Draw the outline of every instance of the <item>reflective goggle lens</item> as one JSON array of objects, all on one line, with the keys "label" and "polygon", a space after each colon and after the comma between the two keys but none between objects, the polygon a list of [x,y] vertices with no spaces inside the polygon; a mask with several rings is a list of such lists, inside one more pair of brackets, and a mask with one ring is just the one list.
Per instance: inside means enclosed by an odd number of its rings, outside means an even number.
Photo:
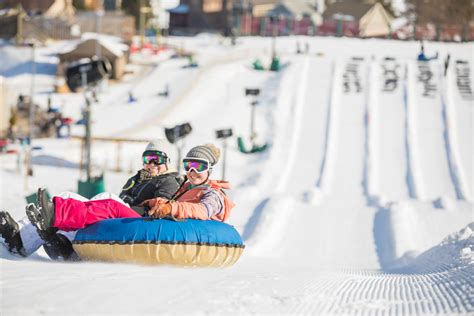
[{"label": "reflective goggle lens", "polygon": [[151,155],[149,156],[144,156],[143,158],[143,162],[144,164],[148,164],[152,163],[156,165],[165,164],[167,161],[167,157],[165,156],[155,155]]},{"label": "reflective goggle lens", "polygon": [[183,164],[185,171],[188,172],[193,169],[194,169],[195,172],[200,173],[209,170],[209,165],[207,162],[195,161],[184,161]]}]

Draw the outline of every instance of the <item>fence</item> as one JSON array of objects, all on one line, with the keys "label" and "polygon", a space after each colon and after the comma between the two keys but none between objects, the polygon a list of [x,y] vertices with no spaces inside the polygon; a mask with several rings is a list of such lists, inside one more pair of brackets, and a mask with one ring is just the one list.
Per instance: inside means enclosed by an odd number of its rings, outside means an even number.
[{"label": "fence", "polygon": [[71,34],[71,27],[70,23],[66,21],[59,18],[53,18],[36,17],[25,19],[24,23],[23,38],[36,38],[40,40],[52,39],[59,40],[65,40],[75,38]]},{"label": "fence", "polygon": [[[254,17],[250,15],[233,16],[233,27],[234,31],[237,36],[270,36],[274,35],[278,36],[295,35],[339,36],[352,37],[360,37],[360,31],[358,22],[352,21],[330,20],[325,21],[320,25],[315,25],[309,17],[299,19],[280,17],[273,24],[269,17]],[[428,24],[426,25],[410,26],[406,26],[384,37],[395,39],[406,39],[448,41],[474,41],[474,26],[448,25],[438,25]]]},{"label": "fence", "polygon": [[[115,160],[115,167],[112,168],[113,171],[118,172],[122,171],[124,169],[122,155],[122,147],[123,143],[136,143],[145,144],[149,142],[149,139],[128,139],[124,138],[102,137],[92,137],[92,142],[105,144],[109,143],[115,144],[116,148],[115,153],[116,153]],[[81,159],[79,165],[81,170],[84,170],[85,166],[85,137],[73,136],[72,135],[71,139],[77,139],[81,141],[81,156],[80,154]],[[102,149],[104,149],[104,145],[101,145]]]},{"label": "fence", "polygon": [[38,16],[36,17],[24,17],[21,22],[21,26],[19,25],[18,14],[0,18],[0,38],[7,39],[11,39],[17,36],[17,32],[21,32],[20,37],[21,39],[30,38],[35,38],[35,39],[43,42],[49,39],[61,40],[72,39],[71,30],[71,26],[69,22],[58,18],[47,18]]},{"label": "fence", "polygon": [[243,16],[238,16],[234,18],[234,28],[236,35],[245,36],[253,35],[270,36],[274,34],[279,36],[282,35],[314,35],[314,27],[312,22],[309,18],[299,19],[280,18],[276,22],[272,23],[269,17],[253,17],[249,15],[245,15]]}]

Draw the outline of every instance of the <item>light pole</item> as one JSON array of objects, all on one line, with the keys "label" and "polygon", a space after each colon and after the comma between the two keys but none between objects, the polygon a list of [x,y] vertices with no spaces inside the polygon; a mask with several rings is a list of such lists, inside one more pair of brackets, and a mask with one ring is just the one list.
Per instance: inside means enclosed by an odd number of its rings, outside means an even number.
[{"label": "light pole", "polygon": [[87,72],[90,68],[90,65],[83,65],[79,70],[81,74],[82,85],[86,104],[86,108],[84,110],[84,117],[86,125],[85,126],[86,131],[85,140],[85,150],[86,172],[86,177],[88,182],[92,181],[91,180],[91,134],[90,117],[91,117],[90,113],[91,109],[90,105],[90,101],[87,95]]},{"label": "light pole", "polygon": [[18,13],[17,20],[17,25],[16,44],[19,45],[23,40],[23,20],[25,16],[25,13],[20,3],[17,6]]},{"label": "light pole", "polygon": [[143,0],[139,0],[139,28],[141,42],[141,46],[142,48],[144,44],[145,30],[145,14],[151,12],[151,8],[149,7],[143,6]]},{"label": "light pole", "polygon": [[27,176],[33,176],[32,161],[32,143],[34,123],[34,96],[35,76],[36,72],[35,53],[35,43],[36,42],[32,41],[27,44],[31,49],[31,58],[32,62],[31,69],[30,95],[29,109],[28,132],[28,144],[27,165]]},{"label": "light pole", "polygon": [[232,137],[233,133],[232,129],[225,129],[221,130],[217,130],[216,133],[216,138],[224,140],[223,141],[223,145],[222,174],[222,180],[225,180],[226,165],[227,147],[227,138]]},{"label": "light pole", "polygon": [[256,134],[254,125],[255,123],[255,108],[258,104],[258,102],[257,97],[258,97],[260,93],[260,89],[256,88],[246,88],[245,91],[245,96],[254,96],[255,98],[251,103],[251,108],[250,129],[250,139],[252,144],[252,148],[256,147],[255,146],[255,142]]}]

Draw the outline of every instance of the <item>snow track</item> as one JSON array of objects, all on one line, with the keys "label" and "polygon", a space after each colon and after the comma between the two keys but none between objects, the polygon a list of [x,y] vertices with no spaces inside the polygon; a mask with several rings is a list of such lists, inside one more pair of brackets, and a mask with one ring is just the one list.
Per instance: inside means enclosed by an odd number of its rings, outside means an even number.
[{"label": "snow track", "polygon": [[459,187],[459,191],[463,198],[470,201],[474,201],[473,180],[474,171],[473,167],[474,163],[474,151],[473,147],[474,141],[474,108],[473,104],[474,102],[472,72],[472,65],[468,62],[458,62],[447,72],[446,83],[446,94],[445,99],[447,131],[451,150],[452,161],[454,168],[453,172]]},{"label": "snow track", "polygon": [[443,120],[443,106],[440,94],[439,68],[435,62],[419,62],[415,64],[410,63],[408,69],[409,83],[408,102],[408,106],[411,164],[411,168],[414,172],[414,180],[417,197],[422,200],[433,200],[445,196],[456,198],[456,191],[451,178],[447,150],[444,137],[445,127]]},{"label": "snow track", "polygon": [[[424,215],[407,199],[435,197],[447,192],[449,197],[457,196],[450,172],[450,162],[446,158],[451,152],[444,139],[443,103],[438,93],[436,100],[424,100],[423,92],[417,92],[414,78],[404,81],[406,68],[402,62],[395,60],[384,60],[379,63],[355,58],[337,62],[332,70],[332,88],[314,92],[309,84],[304,90],[300,84],[294,113],[288,126],[287,159],[289,169],[280,170],[277,191],[289,193],[286,198],[272,196],[262,211],[264,219],[258,224],[260,243],[249,242],[248,246],[253,255],[266,257],[283,258],[286,264],[295,265],[302,260],[307,264],[317,257],[309,269],[318,268],[307,280],[287,280],[291,284],[277,296],[284,303],[277,310],[284,313],[311,314],[342,314],[383,315],[446,313],[469,313],[474,311],[474,298],[468,294],[474,280],[472,265],[464,264],[458,269],[453,269],[450,263],[437,262],[431,258],[407,266],[405,261],[398,270],[390,269],[390,264],[405,255],[408,250],[421,248],[413,234],[424,233],[418,223]],[[299,200],[301,192],[316,172],[317,179],[313,198]],[[301,78],[307,77],[311,83],[312,67],[319,67],[319,72],[331,73],[331,68],[311,61],[308,73],[303,72]],[[425,177],[427,171],[438,172],[435,185]],[[298,157],[299,167],[295,169],[295,157]],[[342,233],[346,237],[341,240],[335,236]],[[301,104],[302,94],[307,102]],[[420,119],[426,115],[431,121]],[[321,95],[323,91],[329,91],[328,95]],[[303,169],[307,177],[300,175]],[[321,167],[315,170],[314,163]],[[286,297],[298,298],[289,301]],[[333,269],[345,269],[338,272]],[[383,271],[377,270],[382,265]]]},{"label": "snow track", "polygon": [[407,199],[409,195],[409,187],[407,179],[408,167],[407,155],[405,143],[406,126],[406,115],[404,107],[404,65],[396,60],[384,60],[379,63],[374,63],[372,73],[369,114],[370,130],[370,171],[369,190],[370,194],[379,196],[382,201],[394,201]]},{"label": "snow track", "polygon": [[366,97],[364,93],[367,73],[366,64],[359,60],[349,60],[345,65],[343,72],[343,94],[339,100],[333,100],[334,107],[340,107],[335,113],[337,122],[334,127],[338,128],[337,137],[331,137],[330,142],[335,142],[337,150],[336,162],[330,167],[334,169],[330,171],[333,175],[333,180],[329,189],[329,194],[334,193],[336,190],[346,196],[363,195],[363,188],[361,181],[363,177],[365,130],[364,125],[366,106]]},{"label": "snow track", "polygon": [[[159,67],[158,69],[156,79],[164,88],[164,83],[168,82],[173,79],[173,86],[179,86],[179,90],[172,92],[172,99],[164,102],[160,105],[158,105],[156,110],[144,114],[143,120],[138,123],[119,132],[119,135],[128,135],[154,127],[162,123],[165,118],[171,113],[190,96],[199,83],[207,75],[208,75],[219,66],[223,66],[230,63],[244,60],[251,56],[250,51],[246,50],[246,51],[239,51],[231,53],[207,63],[206,65],[183,72],[183,70],[175,71],[181,75],[177,77],[173,72],[171,78],[167,77],[163,79],[160,75]],[[142,87],[137,87],[145,94],[149,93],[149,86],[145,85]],[[177,83],[185,81],[188,85],[182,86]],[[228,78],[233,75],[233,73],[227,73]],[[165,73],[166,77],[171,74]],[[187,77],[188,81],[183,79]]]},{"label": "snow track", "polygon": [[[299,122],[300,129],[292,143],[296,145],[292,150],[296,151],[296,155],[298,158],[298,165],[305,166],[302,168],[297,168],[294,161],[290,170],[292,174],[290,181],[287,185],[290,193],[297,195],[301,195],[302,191],[309,189],[314,185],[319,174],[323,158],[325,142],[324,136],[327,124],[328,102],[328,94],[321,91],[330,91],[331,80],[322,81],[317,78],[331,78],[332,72],[331,64],[317,59],[310,59],[307,71],[307,84],[302,80],[300,86],[302,90],[299,95],[304,106]],[[312,85],[314,82],[318,82],[317,90]],[[310,139],[310,145],[303,140]],[[297,179],[304,179],[304,183],[303,181]]]}]

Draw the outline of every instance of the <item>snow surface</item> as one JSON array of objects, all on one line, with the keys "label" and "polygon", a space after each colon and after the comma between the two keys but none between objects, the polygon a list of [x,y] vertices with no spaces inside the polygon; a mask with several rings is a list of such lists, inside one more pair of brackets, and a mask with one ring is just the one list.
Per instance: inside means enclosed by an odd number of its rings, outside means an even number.
[{"label": "snow surface", "polygon": [[[442,60],[419,64],[415,61],[419,43],[378,40],[294,37],[278,38],[275,44],[283,66],[279,73],[252,71],[251,64],[258,56],[266,66],[270,61],[271,38],[239,38],[235,47],[220,37],[203,34],[192,38],[170,37],[169,43],[195,53],[199,68],[186,68],[187,60],[141,54],[132,57],[136,63],[124,82],[102,87],[98,102],[92,105],[93,136],[150,139],[164,136],[163,128],[189,121],[194,129],[184,145],[183,152],[197,144],[213,141],[222,146],[222,141],[214,139],[215,129],[230,128],[249,143],[250,103],[253,99],[244,95],[244,88],[259,87],[261,91],[255,111],[255,124],[258,144],[269,143],[269,149],[261,154],[245,155],[239,152],[234,137],[228,141],[226,178],[235,188],[229,193],[237,205],[228,221],[239,231],[246,245],[242,258],[233,267],[222,269],[189,269],[86,262],[76,263],[51,262],[42,249],[25,260],[11,256],[4,247],[0,247],[0,307],[4,315],[45,314],[350,314],[468,314],[474,312],[473,136],[474,102],[460,93],[454,60],[467,60],[472,92],[473,44],[424,43],[427,53],[438,51],[442,59],[450,52],[452,63],[445,78]],[[25,196],[34,192],[38,186],[46,186],[52,194],[76,190],[79,177],[80,141],[71,139],[34,139],[34,145],[41,147],[34,155],[34,176],[25,181],[20,155],[0,155],[1,190],[0,205],[18,219],[24,215]],[[92,150],[95,173],[104,172],[106,189],[117,194],[128,177],[140,167],[140,156],[146,143],[128,143],[118,149],[117,144],[95,141]],[[84,102],[82,94],[51,94],[57,60],[53,54],[69,44],[64,42],[36,50],[42,72],[36,76],[35,98],[45,109],[48,96],[68,116],[79,120]],[[0,73],[16,93],[29,93],[31,50],[7,46],[0,46]],[[296,55],[296,41],[308,42],[311,49],[308,55]],[[82,126],[73,126],[73,135],[84,135]],[[159,96],[167,84],[170,89],[170,98]],[[215,179],[223,176],[219,166],[214,172]],[[129,90],[138,102],[128,103]],[[434,90],[424,97],[424,92],[434,86]]]}]

